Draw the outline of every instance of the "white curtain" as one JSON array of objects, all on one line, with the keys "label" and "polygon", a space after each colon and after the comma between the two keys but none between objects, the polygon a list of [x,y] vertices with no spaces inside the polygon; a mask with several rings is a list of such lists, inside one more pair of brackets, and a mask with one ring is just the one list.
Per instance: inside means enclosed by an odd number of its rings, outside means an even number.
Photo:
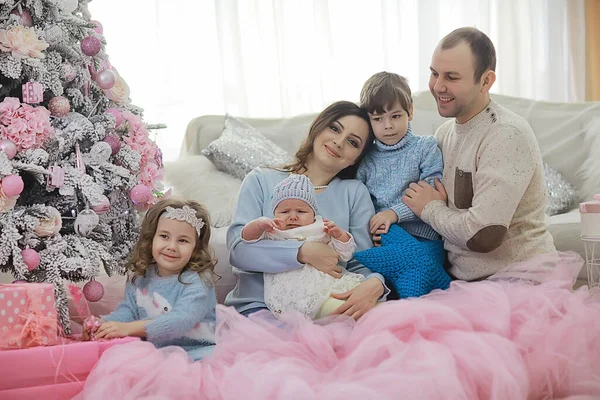
[{"label": "white curtain", "polygon": [[91,16],[103,24],[110,60],[130,86],[133,102],[145,109],[145,120],[152,123],[163,122],[170,127],[158,133],[157,140],[168,161],[177,157],[187,123],[196,116],[227,113],[249,117],[284,117],[318,111],[333,101],[343,99],[356,101],[363,83],[371,74],[383,70],[396,72],[408,78],[413,91],[427,90],[431,55],[438,41],[453,29],[463,26],[475,26],[488,34],[497,48],[497,81],[492,91],[508,95],[552,101],[582,101],[585,93],[584,18],[584,0],[215,0],[94,0],[90,5]]}]

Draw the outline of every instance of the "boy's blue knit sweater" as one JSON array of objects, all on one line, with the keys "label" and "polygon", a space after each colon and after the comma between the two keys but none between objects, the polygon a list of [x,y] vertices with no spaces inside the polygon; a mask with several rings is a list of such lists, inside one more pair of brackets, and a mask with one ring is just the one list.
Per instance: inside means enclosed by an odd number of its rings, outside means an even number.
[{"label": "boy's blue knit sweater", "polygon": [[392,209],[398,215],[398,224],[409,233],[415,236],[432,240],[440,240],[439,234],[417,216],[403,203],[402,198],[410,183],[423,180],[434,186],[434,178],[442,179],[443,169],[442,155],[436,140],[433,136],[418,136],[413,133],[409,122],[408,130],[404,138],[394,145],[388,146],[376,139],[374,147],[365,157],[359,166],[357,173],[357,179],[365,183],[372,197],[376,212]]}]

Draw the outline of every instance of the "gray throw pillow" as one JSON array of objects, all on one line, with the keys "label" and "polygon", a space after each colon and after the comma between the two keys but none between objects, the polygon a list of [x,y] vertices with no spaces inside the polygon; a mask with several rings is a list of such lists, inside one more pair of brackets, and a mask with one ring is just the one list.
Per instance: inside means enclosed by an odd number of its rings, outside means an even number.
[{"label": "gray throw pillow", "polygon": [[286,151],[268,139],[253,127],[245,122],[226,114],[224,129],[220,137],[209,144],[201,153],[211,160],[218,169],[242,180],[253,169],[260,166],[278,166],[289,162],[293,159]]},{"label": "gray throw pillow", "polygon": [[552,168],[546,163],[544,163],[544,171],[548,196],[548,201],[546,207],[546,214],[550,216],[567,212],[574,208],[579,200],[579,194],[576,188],[565,179],[560,172]]}]

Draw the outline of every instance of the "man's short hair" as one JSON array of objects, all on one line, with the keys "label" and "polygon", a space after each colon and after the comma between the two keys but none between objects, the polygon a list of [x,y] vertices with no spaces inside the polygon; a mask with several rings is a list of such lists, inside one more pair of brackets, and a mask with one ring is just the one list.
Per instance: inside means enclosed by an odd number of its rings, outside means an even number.
[{"label": "man's short hair", "polygon": [[475,28],[469,27],[464,27],[454,30],[443,38],[440,43],[441,50],[452,49],[464,41],[470,48],[474,58],[474,66],[475,72],[474,77],[475,81],[479,81],[483,74],[488,70],[495,71],[496,65],[496,55],[495,48],[491,40],[486,34]]},{"label": "man's short hair", "polygon": [[370,113],[382,114],[397,102],[410,116],[413,102],[410,87],[406,78],[394,73],[386,72],[379,72],[370,77],[363,86],[360,96],[360,106],[365,109]]}]

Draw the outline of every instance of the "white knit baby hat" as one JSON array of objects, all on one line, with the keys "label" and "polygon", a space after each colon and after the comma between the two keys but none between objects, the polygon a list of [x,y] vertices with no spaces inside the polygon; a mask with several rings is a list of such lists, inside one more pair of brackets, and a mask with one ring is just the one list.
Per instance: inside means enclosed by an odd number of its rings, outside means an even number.
[{"label": "white knit baby hat", "polygon": [[304,175],[291,174],[274,187],[272,201],[272,209],[273,213],[281,201],[288,199],[299,199],[305,201],[313,210],[316,216],[317,212],[317,207],[315,189],[309,178]]}]

